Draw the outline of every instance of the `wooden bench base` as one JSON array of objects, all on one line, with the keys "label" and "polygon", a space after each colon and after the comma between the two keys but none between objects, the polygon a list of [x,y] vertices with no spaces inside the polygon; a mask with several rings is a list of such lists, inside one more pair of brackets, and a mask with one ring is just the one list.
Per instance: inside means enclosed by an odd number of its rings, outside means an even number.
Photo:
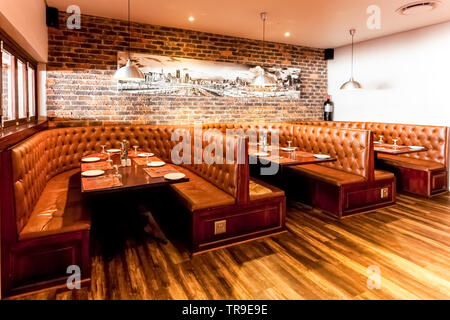
[{"label": "wooden bench base", "polygon": [[86,280],[90,279],[89,231],[80,231],[78,232],[68,233],[29,240],[20,241],[13,245],[9,253],[9,270],[2,270],[2,272],[8,271],[9,277],[5,274],[3,280],[7,281],[2,283],[8,287],[7,295],[16,295],[25,292],[38,290],[44,288],[66,283],[67,279],[71,274],[67,274],[67,268],[72,265],[79,266],[81,273],[81,280]]},{"label": "wooden bench base", "polygon": [[394,173],[397,179],[397,189],[398,191],[426,197],[431,197],[442,193],[448,191],[448,173],[446,169],[431,171],[425,171],[395,166],[392,166],[378,161],[377,166],[386,170]]},{"label": "wooden bench base", "polygon": [[302,177],[295,185],[289,185],[288,190],[288,197],[292,197],[308,205],[315,207],[336,218],[340,219],[351,215],[384,207],[394,204],[396,199],[396,190],[395,179],[382,180],[378,180],[371,183],[358,183],[341,186],[332,185],[325,182],[306,177]]},{"label": "wooden bench base", "polygon": [[[192,230],[191,243],[192,252],[199,252],[259,237],[281,232],[285,230],[285,222],[286,202],[285,197],[278,197],[253,201],[244,205],[235,205],[202,210],[191,213],[191,226]],[[225,232],[216,234],[216,226],[221,223],[225,224]]]}]

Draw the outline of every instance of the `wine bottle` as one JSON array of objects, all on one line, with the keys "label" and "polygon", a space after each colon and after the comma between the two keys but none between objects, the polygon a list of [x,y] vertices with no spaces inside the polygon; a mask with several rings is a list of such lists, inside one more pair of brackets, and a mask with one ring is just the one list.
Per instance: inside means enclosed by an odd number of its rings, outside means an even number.
[{"label": "wine bottle", "polygon": [[331,96],[329,94],[328,97],[325,103],[324,104],[324,120],[327,121],[333,121],[334,104],[331,100]]}]

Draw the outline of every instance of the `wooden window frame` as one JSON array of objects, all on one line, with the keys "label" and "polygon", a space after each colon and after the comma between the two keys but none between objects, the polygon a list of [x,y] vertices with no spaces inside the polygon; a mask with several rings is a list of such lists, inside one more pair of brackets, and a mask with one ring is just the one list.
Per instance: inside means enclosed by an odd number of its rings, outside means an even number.
[{"label": "wooden window frame", "polygon": [[[0,40],[1,44],[0,53],[0,59],[3,65],[3,49],[13,56],[13,62],[11,66],[12,70],[12,82],[14,85],[13,95],[11,98],[13,99],[14,117],[15,119],[5,121],[1,120],[2,125],[1,129],[12,126],[15,126],[30,122],[36,122],[38,118],[38,101],[37,74],[38,76],[37,67],[37,62],[22,48],[0,28]],[[18,83],[18,60],[20,60],[24,65],[23,75],[24,89],[23,97],[26,110],[26,114],[25,118],[19,118]],[[29,102],[29,68],[33,68],[34,72],[34,116],[30,117]],[[4,67],[0,67],[0,92],[3,92],[3,77],[1,73]],[[0,119],[3,119],[2,108],[3,99],[0,99]]]}]

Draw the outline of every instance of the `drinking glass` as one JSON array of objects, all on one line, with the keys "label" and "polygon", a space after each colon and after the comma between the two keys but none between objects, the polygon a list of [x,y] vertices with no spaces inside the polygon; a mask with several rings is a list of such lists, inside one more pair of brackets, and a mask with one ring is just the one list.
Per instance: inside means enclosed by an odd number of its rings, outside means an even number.
[{"label": "drinking glass", "polygon": [[117,164],[113,166],[115,170],[115,174],[114,176],[120,179],[121,179],[122,176],[121,175],[119,172],[119,164],[118,166]]},{"label": "drinking glass", "polygon": [[398,147],[397,143],[398,139],[393,139],[394,144],[394,148],[397,148]]},{"label": "drinking glass", "polygon": [[136,157],[138,154],[138,150],[139,146],[137,145],[135,145],[133,146],[135,155]]},{"label": "drinking glass", "polygon": [[291,147],[292,141],[287,141],[288,145],[288,148],[291,149]]},{"label": "drinking glass", "polygon": [[148,167],[151,163],[150,158],[148,155],[146,158],[146,164]]},{"label": "drinking glass", "polygon": [[383,140],[384,136],[380,135],[379,138],[379,143],[382,144],[383,142]]},{"label": "drinking glass", "polygon": [[109,152],[107,152],[108,157],[107,162],[108,162],[112,163],[113,161],[111,158],[111,153]]},{"label": "drinking glass", "polygon": [[107,152],[105,151],[106,145],[101,145],[102,150],[101,153],[104,154]]}]

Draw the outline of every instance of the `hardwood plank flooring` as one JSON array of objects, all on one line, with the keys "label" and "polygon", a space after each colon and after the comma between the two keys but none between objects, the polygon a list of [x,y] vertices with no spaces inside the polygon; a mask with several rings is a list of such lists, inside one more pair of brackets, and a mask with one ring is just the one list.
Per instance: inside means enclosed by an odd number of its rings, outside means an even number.
[{"label": "hardwood plank flooring", "polygon": [[[399,194],[397,205],[336,221],[320,212],[306,208],[295,202],[288,203],[287,218],[288,232],[191,257],[183,247],[175,243],[159,244],[151,240],[141,243],[129,240],[124,250],[107,262],[100,254],[92,257],[92,279],[90,287],[72,291],[65,289],[50,289],[17,298],[22,299],[450,299],[450,192],[431,199],[418,198]],[[381,288],[372,290],[367,287],[368,266],[379,266],[381,273]]]}]

